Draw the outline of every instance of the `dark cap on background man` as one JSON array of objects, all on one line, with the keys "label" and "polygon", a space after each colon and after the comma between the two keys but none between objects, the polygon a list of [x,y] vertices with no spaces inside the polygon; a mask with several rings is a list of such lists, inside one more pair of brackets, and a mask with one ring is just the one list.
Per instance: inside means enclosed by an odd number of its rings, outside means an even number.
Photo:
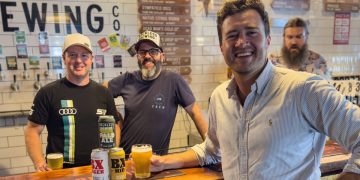
[{"label": "dark cap on background man", "polygon": [[159,34],[156,33],[148,30],[140,34],[137,42],[135,45],[135,50],[138,51],[140,44],[145,41],[151,42],[156,46],[162,51],[162,49],[160,45],[160,38]]},{"label": "dark cap on background man", "polygon": [[70,34],[65,36],[64,41],[62,52],[64,54],[66,50],[70,47],[75,45],[84,47],[85,48],[91,53],[93,53],[93,52],[90,39],[88,37],[78,33],[74,33],[76,34]]}]

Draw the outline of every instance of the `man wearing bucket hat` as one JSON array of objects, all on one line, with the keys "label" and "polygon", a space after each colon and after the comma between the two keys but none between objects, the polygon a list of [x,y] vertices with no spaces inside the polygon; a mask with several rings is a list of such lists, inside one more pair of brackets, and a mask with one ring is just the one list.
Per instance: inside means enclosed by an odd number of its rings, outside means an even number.
[{"label": "man wearing bucket hat", "polygon": [[[63,62],[66,67],[66,77],[56,81],[52,82],[40,89],[35,98],[29,114],[28,123],[25,129],[25,140],[28,152],[34,164],[36,171],[46,171],[51,170],[48,166],[43,156],[42,145],[40,136],[45,126],[48,132],[46,155],[50,153],[62,153],[64,158],[64,168],[86,165],[90,165],[90,157],[91,151],[99,146],[98,129],[98,117],[101,115],[112,115],[118,123],[119,118],[117,114],[114,101],[109,91],[105,88],[89,78],[89,72],[92,64],[93,54],[91,43],[89,38],[81,34],[71,34],[65,36],[63,48],[62,52]],[[116,122],[116,134],[118,139],[120,130],[119,126]]]},{"label": "man wearing bucket hat", "polygon": [[128,72],[115,78],[104,84],[110,89],[114,98],[122,95],[125,105],[125,114],[124,121],[121,128],[121,139],[120,147],[124,148],[126,155],[130,153],[132,144],[144,143],[151,144],[155,154],[167,154],[169,146],[171,132],[173,127],[178,106],[181,105],[190,116],[194,122],[198,131],[204,140],[207,129],[207,124],[202,115],[200,108],[195,102],[193,94],[185,80],[179,74],[166,70],[162,69],[162,64],[165,59],[165,55],[160,45],[160,35],[151,31],[145,31],[139,35],[139,39],[135,45],[135,49],[137,53],[138,65],[140,70],[132,72]]}]

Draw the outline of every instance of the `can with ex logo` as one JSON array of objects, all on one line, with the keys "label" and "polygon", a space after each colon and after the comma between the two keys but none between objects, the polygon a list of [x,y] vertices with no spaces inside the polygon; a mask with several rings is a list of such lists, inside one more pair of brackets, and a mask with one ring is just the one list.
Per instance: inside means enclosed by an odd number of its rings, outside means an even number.
[{"label": "can with ex logo", "polygon": [[111,148],[115,147],[115,121],[114,117],[109,115],[104,115],[106,116],[99,116],[98,122],[99,128],[99,144],[100,148]]},{"label": "can with ex logo", "polygon": [[93,180],[108,180],[110,176],[108,162],[108,150],[100,148],[96,148],[98,149],[93,149],[91,153],[91,160],[92,172],[92,176]]},{"label": "can with ex logo", "polygon": [[123,148],[116,147],[110,149],[109,158],[109,164],[111,175],[110,173],[111,180],[122,180],[126,179],[126,175],[125,160],[125,152],[123,149]]}]

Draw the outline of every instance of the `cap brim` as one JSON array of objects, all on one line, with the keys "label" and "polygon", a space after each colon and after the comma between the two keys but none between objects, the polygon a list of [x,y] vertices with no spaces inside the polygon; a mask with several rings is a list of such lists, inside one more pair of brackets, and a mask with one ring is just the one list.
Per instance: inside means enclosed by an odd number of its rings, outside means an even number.
[{"label": "cap brim", "polygon": [[161,49],[162,52],[162,48],[160,47],[152,41],[147,39],[143,39],[143,40],[138,41],[135,46],[135,50],[138,51],[140,44],[144,42],[151,42],[152,44],[160,49]]},{"label": "cap brim", "polygon": [[83,47],[88,50],[92,55],[93,53],[93,51],[88,47],[84,45],[79,43],[80,44],[74,43],[76,44],[73,44],[64,49],[63,50],[63,55],[65,53],[67,49],[73,46],[79,46]]}]

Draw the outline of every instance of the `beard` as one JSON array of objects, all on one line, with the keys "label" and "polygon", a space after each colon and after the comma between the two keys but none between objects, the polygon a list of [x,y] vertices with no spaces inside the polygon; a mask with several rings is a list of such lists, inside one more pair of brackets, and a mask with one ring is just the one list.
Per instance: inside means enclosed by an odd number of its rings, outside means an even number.
[{"label": "beard", "polygon": [[[161,71],[162,63],[161,61],[156,61],[152,59],[148,58],[144,59],[143,63],[139,62],[138,63],[142,77],[145,80],[152,80],[156,78],[157,78]],[[149,61],[152,62],[154,65],[154,67],[150,69],[148,69],[143,65]]]},{"label": "beard", "polygon": [[304,63],[308,57],[309,53],[308,46],[306,42],[301,48],[296,45],[291,46],[291,49],[297,49],[297,51],[291,51],[283,45],[281,51],[283,58],[284,62],[290,67],[296,67],[300,68]]}]

